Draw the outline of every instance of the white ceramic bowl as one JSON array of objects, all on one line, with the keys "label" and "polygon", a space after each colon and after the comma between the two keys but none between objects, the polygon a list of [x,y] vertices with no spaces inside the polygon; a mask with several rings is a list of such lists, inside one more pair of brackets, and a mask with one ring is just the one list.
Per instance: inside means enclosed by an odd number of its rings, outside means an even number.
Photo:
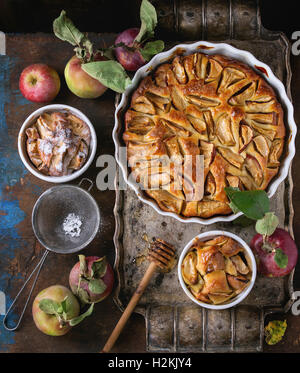
[{"label": "white ceramic bowl", "polygon": [[[228,44],[222,43],[212,43],[204,41],[200,41],[192,44],[180,44],[165,52],[157,54],[152,60],[137,71],[133,79],[131,84],[122,95],[121,100],[116,109],[115,114],[115,125],[113,131],[113,138],[115,145],[115,157],[122,171],[124,179],[127,183],[136,193],[139,199],[151,206],[161,215],[172,217],[184,223],[189,223],[193,222],[207,225],[222,221],[232,221],[243,213],[232,214],[225,216],[218,215],[208,219],[196,217],[185,218],[174,213],[161,210],[156,202],[147,195],[132,179],[128,178],[130,171],[127,165],[127,160],[118,149],[125,146],[122,138],[122,134],[124,130],[123,115],[128,107],[133,92],[144,77],[150,74],[152,70],[162,63],[166,62],[176,56],[176,51],[184,51],[183,56],[197,52],[202,52],[206,54],[221,54],[238,60],[250,66],[268,82],[274,89],[278,98],[282,105],[285,113],[286,135],[286,145],[281,160],[281,164],[279,172],[269,185],[267,189],[268,196],[272,197],[275,193],[280,183],[287,177],[291,162],[295,154],[295,139],[297,128],[294,119],[294,110],[292,104],[287,95],[283,84],[273,73],[269,66],[255,58],[250,52],[238,49]],[[257,67],[263,68],[267,74],[263,74]]]},{"label": "white ceramic bowl", "polygon": [[[19,132],[18,139],[18,149],[21,159],[25,166],[32,174],[41,179],[48,182],[57,183],[63,183],[68,182],[75,179],[84,173],[88,169],[94,158],[96,153],[97,143],[97,139],[95,131],[93,126],[89,119],[82,112],[75,108],[67,105],[59,104],[52,104],[40,108],[33,112],[24,122]],[[54,111],[62,112],[67,111],[75,115],[86,123],[89,127],[91,135],[91,141],[89,149],[89,153],[88,158],[83,166],[78,170],[69,175],[63,176],[48,176],[40,172],[32,163],[27,153],[26,146],[26,129],[36,121],[39,116],[45,112],[56,112]]]},{"label": "white ceramic bowl", "polygon": [[[205,308],[219,310],[230,308],[236,305],[246,298],[252,289],[255,282],[257,271],[256,263],[255,258],[252,251],[246,243],[246,242],[236,235],[230,232],[224,231],[215,230],[202,233],[195,237],[186,245],[181,254],[179,258],[178,265],[178,275],[181,286],[187,296],[195,303]],[[198,238],[204,241],[212,239],[215,237],[223,235],[231,238],[235,240],[242,246],[249,256],[251,261],[252,267],[252,276],[249,284],[246,289],[230,301],[219,305],[214,305],[202,302],[196,299],[189,290],[184,281],[182,276],[181,269],[182,264],[183,260],[189,251],[192,246],[195,239]]]}]

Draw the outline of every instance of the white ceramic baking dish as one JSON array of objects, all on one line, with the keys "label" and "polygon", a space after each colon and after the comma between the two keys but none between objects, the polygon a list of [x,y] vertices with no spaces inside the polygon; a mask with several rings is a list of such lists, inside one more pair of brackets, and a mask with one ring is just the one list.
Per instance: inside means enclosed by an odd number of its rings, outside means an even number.
[{"label": "white ceramic baking dish", "polygon": [[[224,231],[219,231],[210,231],[202,233],[190,240],[181,253],[178,262],[178,276],[180,284],[185,293],[192,301],[201,306],[209,309],[220,310],[230,308],[235,306],[246,298],[252,289],[254,285],[256,279],[257,271],[256,261],[251,249],[240,237],[230,232]],[[217,305],[210,304],[202,302],[196,299],[189,290],[184,281],[182,276],[181,269],[182,264],[183,260],[189,251],[196,237],[202,241],[206,241],[212,239],[218,236],[226,236],[231,238],[238,242],[244,249],[247,253],[250,259],[252,267],[252,275],[249,284],[245,290],[231,300],[225,303]]]},{"label": "white ceramic baking dish", "polygon": [[243,213],[232,214],[225,216],[218,215],[208,219],[197,217],[193,217],[185,218],[174,213],[161,210],[156,202],[148,196],[138,185],[128,178],[129,172],[126,156],[121,157],[120,148],[125,146],[122,138],[122,134],[124,130],[124,114],[129,105],[132,94],[142,79],[158,66],[175,57],[178,51],[184,55],[200,52],[208,54],[221,54],[235,59],[247,64],[251,67],[267,81],[274,89],[283,107],[285,114],[286,136],[286,144],[284,152],[281,159],[281,164],[279,172],[269,185],[267,189],[268,196],[272,197],[275,193],[280,183],[287,177],[291,162],[295,154],[295,139],[297,128],[294,119],[294,110],[292,104],[287,95],[283,84],[273,73],[269,66],[255,58],[250,52],[238,49],[228,44],[222,43],[212,43],[204,41],[200,41],[192,44],[180,44],[165,52],[158,54],[148,63],[139,69],[135,74],[131,84],[122,95],[115,112],[115,125],[113,131],[113,138],[115,145],[115,157],[122,171],[124,179],[127,183],[136,193],[139,199],[152,207],[160,214],[172,217],[184,223],[189,223],[193,222],[207,225],[222,221],[232,221]]},{"label": "white ceramic baking dish", "polygon": [[[42,107],[33,112],[24,122],[20,129],[18,137],[18,149],[20,157],[23,163],[28,170],[34,175],[40,179],[48,182],[57,183],[63,183],[68,182],[75,179],[84,173],[88,169],[92,162],[94,158],[96,153],[97,143],[97,138],[95,130],[92,124],[85,114],[73,107],[67,105],[59,104],[50,104]],[[39,116],[45,112],[56,112],[63,112],[67,111],[73,114],[85,122],[89,127],[91,135],[91,139],[88,158],[83,166],[78,170],[69,175],[61,176],[48,176],[39,171],[31,162],[27,153],[26,146],[26,129],[36,121]]]}]

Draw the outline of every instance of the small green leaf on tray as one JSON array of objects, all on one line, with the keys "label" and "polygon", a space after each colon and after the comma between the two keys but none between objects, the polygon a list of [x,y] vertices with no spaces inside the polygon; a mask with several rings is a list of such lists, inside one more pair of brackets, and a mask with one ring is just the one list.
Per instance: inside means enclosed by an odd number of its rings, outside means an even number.
[{"label": "small green leaf on tray", "polygon": [[265,328],[266,343],[270,345],[274,345],[281,341],[285,333],[287,327],[287,323],[285,319],[284,321],[278,320],[273,320],[275,321],[270,321],[266,327]]},{"label": "small green leaf on tray", "polygon": [[102,61],[90,62],[82,65],[82,69],[91,76],[101,82],[105,86],[119,93],[123,93],[127,87],[131,84],[131,80],[124,69],[121,64],[115,61],[110,60],[108,61]]},{"label": "small green leaf on tray", "polygon": [[51,299],[50,299],[44,298],[46,299],[42,299],[39,303],[39,308],[44,312],[47,314],[54,314],[52,315],[59,313],[61,307],[60,303],[57,302]]},{"label": "small green leaf on tray", "polygon": [[92,303],[86,312],[77,317],[74,318],[70,320],[69,321],[70,326],[74,326],[77,325],[87,317],[91,315],[93,311],[94,307],[94,303]]},{"label": "small green leaf on tray", "polygon": [[275,254],[274,259],[279,268],[286,268],[286,267],[288,263],[288,256],[279,248],[277,248]]},{"label": "small green leaf on tray", "polygon": [[101,294],[105,291],[107,287],[103,280],[99,279],[91,279],[89,282],[89,289],[92,293],[97,294]]},{"label": "small green leaf on tray", "polygon": [[278,218],[273,212],[267,212],[263,218],[258,220],[257,220],[255,228],[256,228],[257,233],[268,236],[272,235],[277,227],[279,223],[279,219]]},{"label": "small green leaf on tray", "polygon": [[79,46],[81,42],[85,39],[85,35],[78,30],[74,25],[72,21],[66,16],[66,12],[62,9],[60,16],[54,20],[53,25],[53,30],[55,35],[60,39],[68,42],[74,46]]},{"label": "small green leaf on tray", "polygon": [[237,209],[245,214],[249,218],[254,220],[258,220],[263,218],[266,212],[269,212],[270,204],[268,196],[266,192],[262,190],[245,191],[241,191],[237,188],[227,187],[226,186],[225,191],[230,201],[235,207]]},{"label": "small green leaf on tray", "polygon": [[157,41],[147,42],[144,46],[144,47],[140,49],[140,52],[145,61],[149,61],[152,57],[158,53],[162,52],[164,49],[164,42],[161,40],[155,40]]},{"label": "small green leaf on tray", "polygon": [[100,278],[104,276],[106,272],[107,268],[107,262],[106,257],[103,257],[99,259],[98,260],[93,262],[92,267],[93,273],[93,277],[98,278]]},{"label": "small green leaf on tray", "polygon": [[150,38],[153,38],[154,34],[154,30],[157,24],[157,16],[155,8],[148,0],[142,0],[141,6],[140,9],[140,13],[141,25],[139,33],[135,39],[138,43],[140,43]]}]

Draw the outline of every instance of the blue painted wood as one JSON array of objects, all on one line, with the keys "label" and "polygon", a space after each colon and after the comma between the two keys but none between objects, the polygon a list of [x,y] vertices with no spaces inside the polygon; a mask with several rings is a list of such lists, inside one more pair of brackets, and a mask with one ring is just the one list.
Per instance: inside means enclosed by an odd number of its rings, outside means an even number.
[{"label": "blue painted wood", "polygon": [[[25,248],[26,242],[22,240],[16,227],[26,216],[25,212],[20,208],[19,201],[14,195],[6,192],[7,186],[11,187],[17,183],[19,183],[21,178],[25,176],[27,172],[19,157],[16,147],[16,141],[9,133],[6,117],[9,113],[9,109],[8,105],[12,102],[16,105],[25,105],[30,102],[24,99],[18,91],[11,91],[10,86],[10,79],[11,71],[16,62],[16,60],[7,56],[0,56],[0,240],[1,244],[0,279],[0,291],[7,292],[10,278],[12,276],[8,272],[9,263],[15,256],[15,250],[20,247],[20,242]],[[6,332],[2,325],[3,316],[0,315],[0,351],[7,351],[10,345],[14,343],[14,333]],[[6,293],[6,306],[8,307],[12,300]]]}]

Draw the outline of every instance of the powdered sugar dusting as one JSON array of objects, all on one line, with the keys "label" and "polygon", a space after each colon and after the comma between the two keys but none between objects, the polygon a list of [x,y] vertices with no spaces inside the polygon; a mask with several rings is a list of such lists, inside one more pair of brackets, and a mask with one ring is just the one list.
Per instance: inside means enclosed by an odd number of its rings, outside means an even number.
[{"label": "powdered sugar dusting", "polygon": [[81,232],[82,221],[80,217],[79,216],[74,214],[75,213],[71,213],[64,219],[63,224],[63,229],[66,235],[70,235],[72,237],[79,237]]}]

